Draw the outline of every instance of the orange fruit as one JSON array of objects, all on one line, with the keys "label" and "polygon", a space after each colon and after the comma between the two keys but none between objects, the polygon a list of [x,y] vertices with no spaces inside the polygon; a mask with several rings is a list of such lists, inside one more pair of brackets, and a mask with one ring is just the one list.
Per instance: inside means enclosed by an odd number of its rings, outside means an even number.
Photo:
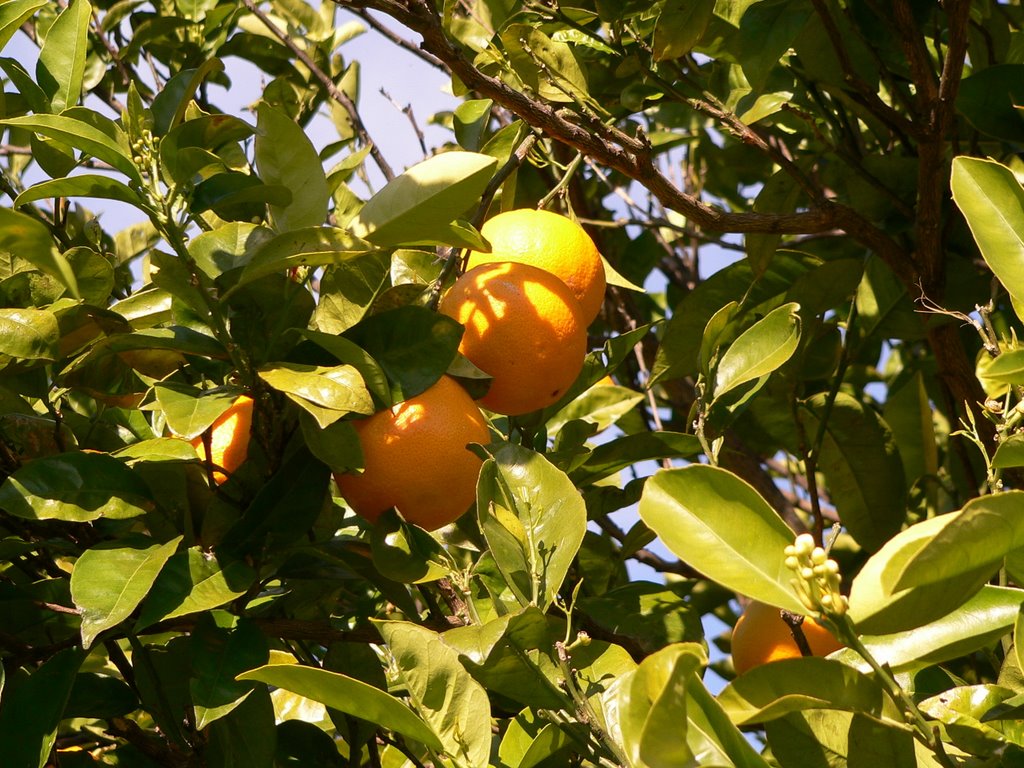
[{"label": "orange fruit", "polygon": [[[214,467],[213,477],[217,484],[222,484],[245,460],[247,456],[252,420],[254,401],[246,394],[237,398],[224,413],[219,416],[208,429],[210,433],[211,461]],[[206,450],[201,434],[190,441],[205,466],[207,459]]]},{"label": "orange fruit", "polygon": [[564,216],[550,211],[529,209],[517,209],[498,214],[484,223],[481,232],[491,245],[491,253],[471,252],[467,264],[467,270],[482,264],[507,261],[525,263],[552,273],[565,283],[583,307],[584,324],[589,325],[599,313],[604,297],[606,282],[604,266],[599,252],[592,239],[578,223]]},{"label": "orange fruit", "polygon": [[406,520],[428,530],[440,528],[461,516],[475,500],[477,479],[482,461],[466,446],[471,443],[487,444],[490,440],[486,421],[472,398],[452,377],[442,376],[436,383],[420,394],[366,419],[353,421],[364,454],[364,471],[360,474],[336,474],[335,479],[345,499],[356,512],[374,523],[387,508],[396,507]]},{"label": "orange fruit", "polygon": [[[781,659],[801,657],[802,653],[794,640],[789,626],[781,616],[778,608],[759,602],[751,602],[737,621],[732,634],[732,653],[734,670],[740,674],[760,665]],[[810,617],[806,617],[800,627],[814,656],[824,656],[844,646],[825,628]]]},{"label": "orange fruit", "polygon": [[490,389],[479,402],[491,411],[507,415],[521,415],[555,403],[574,381],[582,369],[587,347],[586,323],[580,306],[564,283],[544,270],[523,263],[503,262],[477,266],[460,277],[440,301],[439,310],[466,326],[459,349],[472,363],[492,377]]}]

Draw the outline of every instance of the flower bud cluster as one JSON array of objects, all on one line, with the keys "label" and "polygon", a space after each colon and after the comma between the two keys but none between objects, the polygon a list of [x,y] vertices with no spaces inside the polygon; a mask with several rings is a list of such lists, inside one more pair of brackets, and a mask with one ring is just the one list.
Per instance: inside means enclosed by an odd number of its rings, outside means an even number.
[{"label": "flower bud cluster", "polygon": [[811,612],[837,616],[844,614],[848,607],[848,600],[840,591],[841,577],[838,564],[835,560],[828,558],[827,552],[821,547],[815,545],[813,537],[808,534],[800,534],[792,545],[787,546],[785,550],[785,566],[796,574],[790,581],[804,606]]}]

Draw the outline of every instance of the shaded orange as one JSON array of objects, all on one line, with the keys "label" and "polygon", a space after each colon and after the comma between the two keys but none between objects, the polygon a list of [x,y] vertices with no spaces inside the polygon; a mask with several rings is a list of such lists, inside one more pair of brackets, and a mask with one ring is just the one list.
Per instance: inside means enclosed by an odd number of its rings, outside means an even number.
[{"label": "shaded orange", "polygon": [[549,273],[536,267],[514,262],[482,264],[461,276],[440,302],[439,310],[466,326],[459,350],[475,365],[493,378],[489,390],[479,402],[488,409],[506,415],[521,415],[555,403],[576,379],[582,369],[587,347],[586,325],[581,308],[564,283]]},{"label": "shaded orange", "polygon": [[[228,478],[247,458],[248,447],[250,436],[254,403],[251,397],[243,395],[237,398],[228,409],[217,418],[208,430],[210,434],[211,462],[215,468],[213,473],[214,481],[218,484],[225,482]],[[190,441],[205,466],[207,457],[202,435]]]},{"label": "shaded orange", "polygon": [[[735,671],[740,674],[760,665],[781,659],[803,656],[793,636],[789,626],[782,617],[778,608],[759,602],[750,602],[733,629],[731,649]],[[800,627],[814,656],[824,656],[844,646],[826,629],[810,617],[806,617]]]},{"label": "shaded orange", "polygon": [[467,265],[469,269],[485,263],[504,262],[517,262],[529,264],[554,274],[568,286],[583,308],[584,325],[589,325],[599,313],[603,301],[606,284],[605,270],[599,251],[591,238],[579,224],[564,216],[550,211],[530,209],[517,209],[498,214],[486,222],[480,230],[492,247],[491,253],[471,252]]},{"label": "shaded orange", "polygon": [[405,519],[428,530],[434,530],[452,522],[464,513],[475,500],[477,479],[482,461],[465,446],[471,443],[488,444],[489,433],[485,419],[468,393],[451,377],[444,376],[424,392],[392,408],[353,422],[364,454],[363,474],[336,474],[335,479],[345,499],[356,512],[374,523],[387,508],[396,507]]}]

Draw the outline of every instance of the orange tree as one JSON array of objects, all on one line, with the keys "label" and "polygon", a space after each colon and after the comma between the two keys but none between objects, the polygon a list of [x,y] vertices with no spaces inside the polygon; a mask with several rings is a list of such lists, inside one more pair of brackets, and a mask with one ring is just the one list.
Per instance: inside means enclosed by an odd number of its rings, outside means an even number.
[{"label": "orange tree", "polygon": [[[3,79],[0,246],[0,763],[6,768],[61,766],[355,767],[997,766],[1024,762],[1021,589],[1024,578],[1024,349],[1024,196],[1021,174],[1024,15],[1017,2],[891,0],[321,0],[6,0],[0,4]],[[365,419],[419,413],[440,381],[481,398],[491,377],[459,354],[464,325],[436,308],[473,251],[488,252],[484,221],[519,207],[550,210],[582,223],[605,259],[606,291],[576,380],[543,410],[506,416],[463,404],[473,429],[418,446],[393,480],[457,501],[468,472],[476,499],[455,522],[427,531],[392,508],[357,516],[340,489],[364,467]],[[394,170],[360,118],[359,69],[346,44],[365,28],[448,75],[459,107],[434,119],[449,139],[407,169]],[[751,600],[777,610],[804,651],[803,616],[823,625],[845,647],[826,658],[792,656],[734,675],[727,628]],[[215,96],[246,81],[260,90],[250,110],[227,112]],[[523,385],[547,375],[514,340]],[[90,212],[114,200],[134,223]]]}]

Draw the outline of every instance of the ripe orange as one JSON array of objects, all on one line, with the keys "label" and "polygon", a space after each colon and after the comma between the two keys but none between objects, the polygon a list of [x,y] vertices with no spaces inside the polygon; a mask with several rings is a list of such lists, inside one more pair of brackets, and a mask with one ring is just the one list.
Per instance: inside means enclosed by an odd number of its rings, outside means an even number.
[{"label": "ripe orange", "polygon": [[468,393],[451,377],[444,376],[424,392],[392,408],[353,422],[364,454],[363,474],[336,474],[335,479],[345,499],[357,513],[373,522],[387,509],[395,506],[406,520],[428,530],[440,528],[461,516],[474,501],[481,460],[466,447],[469,443],[488,444],[489,432],[482,414]]},{"label": "ripe orange", "polygon": [[[802,653],[794,640],[789,626],[783,619],[778,608],[759,602],[752,602],[747,607],[735,625],[732,635],[732,649],[733,665],[738,675],[757,666],[780,659],[801,657]],[[814,656],[825,656],[843,646],[829,631],[810,617],[806,617],[800,627]]]},{"label": "ripe orange", "polygon": [[566,284],[583,307],[584,325],[589,325],[601,310],[606,284],[604,266],[599,252],[593,241],[579,224],[564,216],[550,211],[529,209],[517,209],[498,214],[484,223],[481,232],[491,245],[491,253],[471,252],[467,266],[468,270],[481,264],[508,261],[526,263],[554,274]]},{"label": "ripe orange", "polygon": [[[237,398],[228,409],[217,418],[209,429],[211,436],[211,462],[215,468],[213,475],[216,484],[221,484],[244,462],[247,456],[252,420],[254,401],[246,394]],[[205,466],[206,460],[206,449],[201,435],[194,438],[191,442]]]},{"label": "ripe orange", "polygon": [[586,353],[586,324],[581,307],[564,283],[544,270],[523,263],[503,262],[477,266],[460,277],[442,299],[439,309],[466,327],[459,349],[474,365],[493,377],[489,391],[480,401],[488,410],[507,415],[521,415],[555,403],[580,374]]}]

